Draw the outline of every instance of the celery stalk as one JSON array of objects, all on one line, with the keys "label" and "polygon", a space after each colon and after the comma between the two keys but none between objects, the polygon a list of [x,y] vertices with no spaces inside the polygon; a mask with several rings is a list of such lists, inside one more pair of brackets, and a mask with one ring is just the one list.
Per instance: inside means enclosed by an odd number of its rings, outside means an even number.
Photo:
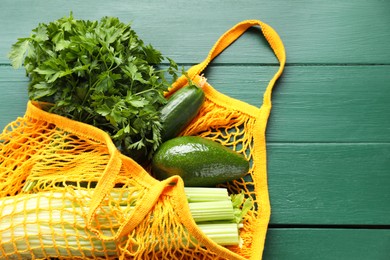
[{"label": "celery stalk", "polygon": [[215,188],[195,187],[185,187],[185,192],[188,202],[204,202],[217,201],[230,200],[230,198],[228,192],[226,188]]},{"label": "celery stalk", "polygon": [[195,222],[201,222],[214,221],[221,220],[230,221],[234,219],[234,210],[232,204],[230,200],[224,200],[222,201],[201,202],[189,203],[189,207],[193,218],[194,218]]}]

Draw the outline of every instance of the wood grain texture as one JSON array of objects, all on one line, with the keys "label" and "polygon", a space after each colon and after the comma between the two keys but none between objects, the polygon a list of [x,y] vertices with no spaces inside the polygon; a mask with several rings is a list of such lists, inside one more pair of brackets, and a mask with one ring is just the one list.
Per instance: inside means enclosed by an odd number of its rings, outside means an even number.
[{"label": "wood grain texture", "polygon": [[0,131],[2,131],[5,126],[15,120],[16,118],[24,115],[28,98],[27,91],[28,80],[25,76],[24,69],[15,70],[9,66],[0,66]]},{"label": "wood grain texture", "polygon": [[[152,44],[166,55],[174,59],[178,62],[197,63],[201,61],[219,36],[236,23],[248,19],[259,19],[273,26],[282,37],[287,49],[289,63],[314,63],[318,64],[329,63],[362,63],[389,64],[390,58],[389,31],[390,19],[388,13],[390,9],[390,2],[381,0],[365,0],[345,1],[331,0],[313,1],[309,0],[289,1],[278,0],[274,1],[237,1],[233,0],[215,1],[206,0],[198,1],[117,1],[113,2],[101,0],[90,1],[62,0],[41,1],[1,0],[0,21],[2,25],[0,32],[0,63],[8,63],[6,56],[11,44],[19,37],[27,36],[39,22],[48,22],[67,15],[72,11],[78,19],[99,19],[103,16],[116,16],[125,22],[132,22],[135,29],[145,41]],[[242,63],[276,63],[264,40],[253,32],[244,35],[245,41],[239,40],[231,53],[218,60],[218,62],[225,63],[237,62]]]},{"label": "wood grain texture", "polygon": [[[268,141],[277,142],[390,142],[390,66],[287,66],[281,78],[277,83],[273,95],[273,108],[267,130]],[[211,85],[219,91],[232,97],[240,99],[259,107],[262,101],[262,93],[278,67],[274,66],[241,66],[212,66],[204,72]]]},{"label": "wood grain texture", "polygon": [[[327,0],[267,1],[263,0],[239,1],[232,0],[168,1],[150,1],[56,0],[46,1],[0,0],[0,128],[25,113],[28,81],[23,69],[13,70],[6,55],[17,38],[26,36],[41,22],[49,22],[73,12],[76,18],[97,20],[104,16],[117,16],[124,22],[130,22],[141,38],[186,68],[203,60],[217,39],[234,24],[247,19],[258,19],[271,25],[281,36],[287,51],[287,66],[273,93],[273,107],[267,129],[268,180],[272,215],[264,255],[264,260],[347,259],[367,259],[384,260],[390,259],[390,126],[390,0],[361,0],[347,1]],[[277,69],[277,60],[257,28],[251,28],[225,52],[214,60],[205,73],[211,85],[221,92],[259,107],[264,89]]]},{"label": "wood grain texture", "polygon": [[271,224],[300,224],[321,225],[325,224],[350,225],[390,225],[390,180],[389,176],[390,162],[390,144],[363,143],[359,144],[321,143],[282,143],[276,144],[272,143],[267,145],[268,155],[268,177],[271,205]]},{"label": "wood grain texture", "polygon": [[304,228],[294,229],[273,228],[269,230],[266,241],[263,260],[336,260],[340,259],[345,260],[386,260],[390,259],[390,252],[389,248],[390,242],[390,230],[378,230],[360,229],[356,230],[350,229],[308,229]]}]

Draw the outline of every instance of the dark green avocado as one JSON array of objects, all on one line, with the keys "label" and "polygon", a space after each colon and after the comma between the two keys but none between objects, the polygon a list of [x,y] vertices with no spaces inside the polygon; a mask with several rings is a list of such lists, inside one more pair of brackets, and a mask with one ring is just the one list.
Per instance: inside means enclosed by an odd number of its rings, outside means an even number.
[{"label": "dark green avocado", "polygon": [[214,186],[221,183],[225,183],[243,177],[249,170],[249,163],[244,156],[214,141],[198,136],[181,136],[169,140],[163,143],[155,153],[152,162],[152,173],[157,179],[162,180],[175,175],[179,175],[184,181],[185,186],[197,186],[201,187]]}]

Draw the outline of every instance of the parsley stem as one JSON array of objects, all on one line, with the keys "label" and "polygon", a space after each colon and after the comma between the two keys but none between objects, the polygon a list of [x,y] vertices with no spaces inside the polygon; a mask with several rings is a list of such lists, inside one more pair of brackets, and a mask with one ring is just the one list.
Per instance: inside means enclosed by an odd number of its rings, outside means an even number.
[{"label": "parsley stem", "polygon": [[158,91],[156,89],[150,88],[152,89],[147,89],[136,93],[133,95],[139,95],[152,91]]}]

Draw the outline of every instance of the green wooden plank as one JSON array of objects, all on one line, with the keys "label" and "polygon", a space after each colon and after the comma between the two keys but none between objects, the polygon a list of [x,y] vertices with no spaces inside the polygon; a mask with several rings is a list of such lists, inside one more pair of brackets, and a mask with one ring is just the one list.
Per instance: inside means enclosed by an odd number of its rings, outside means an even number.
[{"label": "green wooden plank", "polygon": [[323,143],[293,143],[289,144],[283,143],[271,143],[267,145],[268,151],[268,178],[271,206],[271,224],[319,224],[390,225],[390,179],[389,175],[390,163],[390,144],[363,143],[359,144]]},{"label": "green wooden plank", "polygon": [[364,260],[368,259],[377,260],[386,260],[390,259],[390,229],[377,230],[361,229],[357,230],[351,229],[287,229],[271,228],[268,232],[264,251],[263,260],[278,260],[282,259],[295,260],[333,260],[337,259],[348,260]]},{"label": "green wooden plank", "polygon": [[[232,0],[218,1],[203,0],[199,1],[117,1],[113,2],[101,0],[76,1],[44,0],[33,1],[11,0],[2,0],[0,11],[0,22],[2,26],[0,33],[0,63],[9,63],[5,55],[16,38],[26,36],[40,22],[48,22],[68,14],[72,9],[76,17],[84,19],[98,19],[103,16],[116,16],[125,22],[133,21],[134,28],[146,42],[151,43],[165,54],[180,62],[189,63],[196,63],[202,60],[220,35],[239,21],[250,19],[259,19],[273,26],[280,34],[285,44],[288,55],[288,63],[368,63],[390,64],[390,31],[388,27],[390,23],[390,2],[381,0],[363,0],[347,1],[329,0],[313,1],[309,0],[289,1],[267,1],[263,0],[239,1]],[[238,62],[243,63],[275,63],[275,59],[270,53],[266,43],[253,32],[245,35],[245,39],[235,44],[230,52],[217,61],[224,63]]]},{"label": "green wooden plank", "polygon": [[27,83],[28,82],[28,78],[26,75],[25,69],[23,68],[15,69],[13,68],[9,65],[2,65],[4,66],[0,66],[0,82],[4,83],[11,84],[15,82],[23,82]]},{"label": "green wooden plank", "polygon": [[[390,122],[389,118],[390,110],[390,91],[388,91],[390,79],[390,66],[287,66],[281,80],[277,83],[273,97],[273,107],[267,132],[267,140],[271,142],[390,142]],[[204,72],[210,84],[223,93],[260,107],[263,92],[277,67],[273,66],[217,66],[213,64]],[[8,104],[13,106],[12,117],[16,114],[23,115],[26,99],[27,79],[24,75],[23,70],[14,70],[8,66],[1,66],[0,71],[0,91],[5,94],[0,96],[0,112],[4,112],[0,118],[0,127],[3,128],[10,118],[6,112],[8,112]],[[18,82],[16,87],[14,82]]]},{"label": "green wooden plank", "polygon": [[17,70],[12,69],[10,66],[0,66],[0,128],[0,132],[9,123],[13,121],[18,117],[24,115],[26,108],[26,104],[28,99],[27,94],[27,88],[28,80],[25,76],[25,72],[21,69]]},{"label": "green wooden plank", "polygon": [[[273,107],[267,132],[268,141],[288,142],[390,142],[390,93],[389,89],[390,75],[390,66],[287,66],[281,78],[277,84],[273,96]],[[258,66],[212,66],[204,73],[211,85],[221,92],[259,107],[262,101],[262,94],[272,76],[277,70],[277,66],[262,67]]]}]

